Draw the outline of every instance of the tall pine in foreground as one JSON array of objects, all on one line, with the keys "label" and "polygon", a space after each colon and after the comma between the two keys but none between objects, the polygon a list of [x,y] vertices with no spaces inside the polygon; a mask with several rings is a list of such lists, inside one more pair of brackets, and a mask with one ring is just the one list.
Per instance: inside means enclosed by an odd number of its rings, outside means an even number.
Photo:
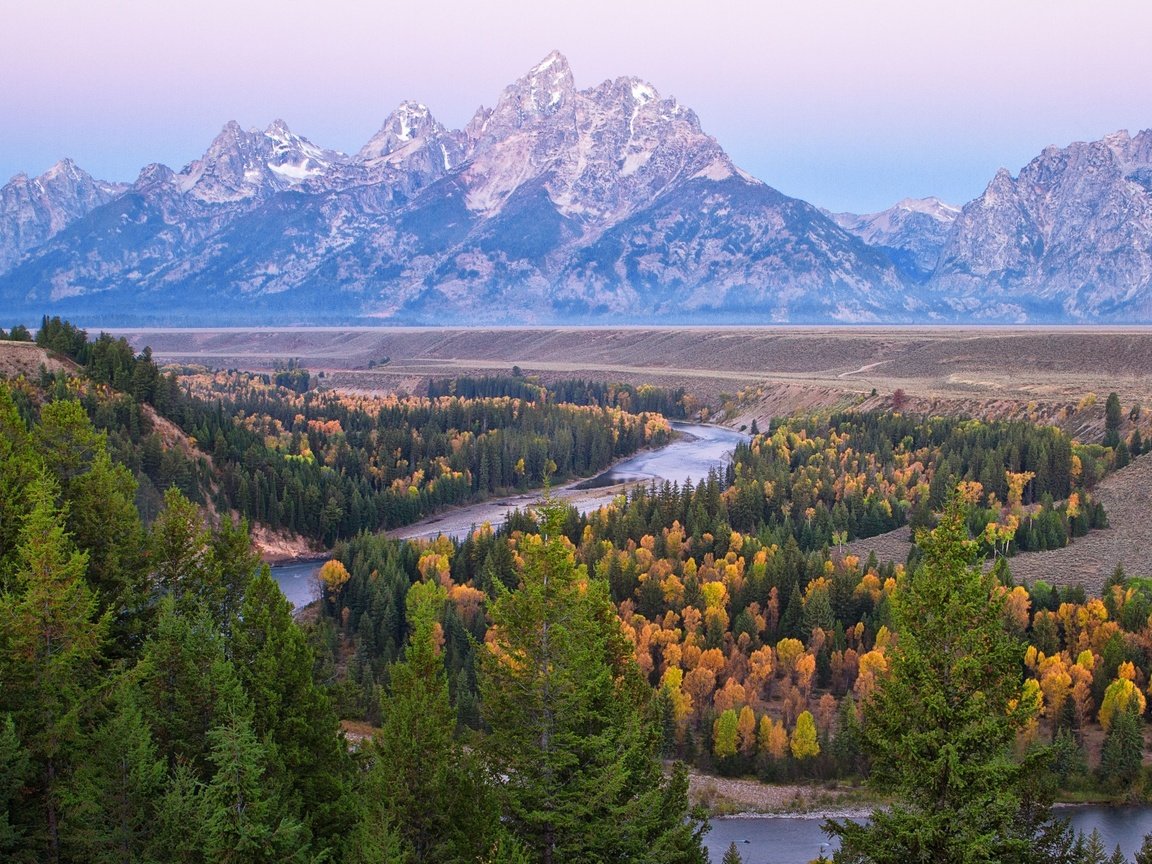
[{"label": "tall pine in foreground", "polygon": [[65,529],[65,515],[56,507],[57,484],[41,474],[27,491],[31,509],[24,521],[16,551],[16,568],[12,588],[0,596],[0,712],[10,712],[30,759],[27,785],[14,808],[18,830],[23,830],[30,841],[24,847],[26,860],[52,863],[60,860],[62,798],[81,733],[80,718],[95,685],[108,620],[96,617],[96,599],[84,580],[88,555],[75,549]]},{"label": "tall pine in foreground", "polygon": [[1061,861],[1068,832],[1051,821],[1050,811],[1028,780],[1038,767],[1016,761],[1011,750],[1017,732],[1036,710],[1022,695],[1020,643],[1003,627],[1003,597],[995,592],[994,578],[975,565],[976,544],[967,537],[965,504],[953,493],[936,528],[917,537],[924,559],[897,584],[892,610],[898,636],[890,657],[890,671],[864,706],[866,740],[873,759],[873,778],[896,794],[894,805],[872,812],[870,824],[830,821],[826,827],[843,841],[836,861],[900,864],[907,862],[988,862]]},{"label": "tall pine in foreground", "polygon": [[439,620],[446,596],[437,582],[420,582],[410,588],[405,602],[411,633],[403,658],[390,668],[391,688],[382,705],[383,725],[369,750],[372,766],[365,783],[366,821],[362,835],[383,838],[393,829],[400,840],[404,860],[433,864],[483,860],[499,842],[502,831],[493,798],[474,755],[464,750],[455,740],[456,715],[450,701],[447,674],[439,646]]},{"label": "tall pine in foreground", "polygon": [[610,600],[607,582],[590,578],[584,565],[576,567],[572,546],[561,533],[564,509],[546,505],[544,536],[525,535],[521,552],[525,561],[520,588],[500,595],[491,609],[492,631],[482,662],[480,683],[484,717],[491,730],[484,749],[494,774],[504,779],[499,785],[507,823],[540,863],[547,864],[594,862],[706,862],[701,840],[703,826],[689,817],[685,775],[681,769],[666,780],[657,757],[661,734],[643,718],[644,686]]},{"label": "tall pine in foreground", "polygon": [[231,655],[236,672],[253,705],[253,730],[260,740],[274,744],[274,760],[285,777],[294,806],[307,815],[307,821],[319,840],[334,844],[350,825],[348,802],[342,799],[353,768],[336,716],[327,696],[313,679],[314,654],[303,631],[293,619],[290,605],[266,568],[261,568],[259,575],[248,584],[241,608],[232,625]]}]

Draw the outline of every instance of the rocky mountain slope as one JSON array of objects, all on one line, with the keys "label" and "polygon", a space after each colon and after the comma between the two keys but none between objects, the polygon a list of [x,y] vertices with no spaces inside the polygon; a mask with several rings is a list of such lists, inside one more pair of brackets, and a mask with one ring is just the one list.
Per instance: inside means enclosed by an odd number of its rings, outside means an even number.
[{"label": "rocky mountain slope", "polygon": [[828,214],[838,225],[871,245],[879,247],[886,251],[903,274],[913,281],[922,281],[933,273],[952,226],[960,212],[960,208],[945,203],[934,197],[920,199],[904,199],[889,209],[876,213],[861,215],[846,213]]},{"label": "rocky mountain slope", "polygon": [[637,78],[620,78],[579,90],[565,57],[555,52],[507,88],[461,130],[448,130],[420,103],[403,102],[356,154],[322,149],[277,121],[262,131],[228,123],[202,156],[178,172],[162,165],[147,165],[130,187],[99,183],[66,161],[34,181],[20,175],[0,191],[0,305],[33,321],[45,312],[107,324],[703,322],[825,322],[999,320],[1139,320],[1152,319],[1152,246],[1150,133],[1047,151],[1014,179],[1002,171],[982,197],[959,211],[934,199],[906,200],[877,215],[828,214],[782,194],[740,170],[688,109]]},{"label": "rocky mountain slope", "polygon": [[949,235],[929,287],[940,303],[965,317],[1021,320],[1146,322],[1152,320],[1152,129],[1132,137],[1121,131],[1097,141],[1047,148],[1015,177],[1001,169],[981,196],[964,207]]},{"label": "rocky mountain slope", "polygon": [[36,248],[94,209],[109,202],[124,191],[125,186],[98,181],[79,168],[68,158],[57,163],[39,177],[30,178],[25,174],[18,174],[0,189],[0,274],[8,269],[25,253]]},{"label": "rocky mountain slope", "polygon": [[790,199],[739,170],[690,110],[639,79],[625,77],[580,90],[564,57],[555,52],[503,91],[493,108],[481,109],[463,130],[447,130],[420,104],[404,102],[356,155],[323,150],[277,122],[261,132],[228,124],[201,158],[177,173],[160,164],[146,167],[133,185],[32,246],[0,276],[0,296],[14,308],[145,323],[358,320],[421,322],[470,321],[646,320],[653,314],[678,322],[754,314],[761,320],[876,320],[890,316],[902,279],[889,260],[806,203]]}]

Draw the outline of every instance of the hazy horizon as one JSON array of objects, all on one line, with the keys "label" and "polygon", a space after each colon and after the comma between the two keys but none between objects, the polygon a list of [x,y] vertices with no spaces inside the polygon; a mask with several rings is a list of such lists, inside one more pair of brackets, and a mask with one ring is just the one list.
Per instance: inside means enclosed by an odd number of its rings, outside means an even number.
[{"label": "hazy horizon", "polygon": [[354,153],[405,98],[424,102],[448,127],[461,128],[480,105],[492,105],[505,87],[555,48],[568,56],[578,88],[621,76],[639,76],[692,109],[738,165],[783,192],[833,210],[872,211],[903,198],[936,195],[956,205],[976,197],[1001,166],[1015,173],[1045,147],[1152,127],[1146,87],[1152,63],[1143,41],[1152,24],[1152,7],[1130,2],[1088,6],[1023,1],[1009,6],[982,1],[951,9],[896,0],[869,5],[843,3],[755,8],[727,0],[710,4],[705,17],[644,0],[621,6],[596,0],[575,7],[508,0],[481,8],[457,0],[433,5],[370,9],[342,0],[318,8],[301,2],[254,1],[239,5],[209,0],[192,9],[49,0],[0,10],[0,23],[11,37],[0,60],[0,76],[14,84],[0,93],[0,119],[6,138],[0,157],[0,183],[21,171],[35,176],[66,155],[101,179],[129,181],[150,161],[179,168],[199,155],[228,120],[261,129],[278,117],[319,145]]}]

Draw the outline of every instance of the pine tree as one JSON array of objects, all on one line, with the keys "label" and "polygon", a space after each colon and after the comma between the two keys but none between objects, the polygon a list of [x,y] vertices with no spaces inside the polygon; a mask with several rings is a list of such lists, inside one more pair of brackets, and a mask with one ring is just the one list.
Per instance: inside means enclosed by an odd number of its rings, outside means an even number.
[{"label": "pine tree", "polygon": [[1128,706],[1116,711],[1112,717],[1102,748],[1099,770],[1101,781],[1112,788],[1127,788],[1137,780],[1142,770],[1144,742],[1143,729],[1143,720],[1134,696]]},{"label": "pine tree", "polygon": [[215,768],[212,780],[202,794],[204,858],[217,864],[271,864],[275,862],[305,862],[311,860],[306,827],[284,812],[284,801],[274,780],[269,774],[266,750],[256,738],[248,718],[242,711],[232,711],[223,723],[209,731],[210,759]]},{"label": "pine tree", "polygon": [[1080,864],[1107,864],[1107,855],[1105,847],[1098,828],[1094,828],[1088,838],[1084,846],[1080,859]]},{"label": "pine tree", "polygon": [[1141,846],[1135,854],[1134,859],[1135,864],[1152,864],[1152,832],[1144,836]]},{"label": "pine tree", "polygon": [[111,714],[87,738],[77,766],[64,796],[65,806],[63,833],[72,858],[98,864],[142,860],[151,846],[156,803],[162,797],[167,773],[139,709],[128,692],[121,692]]},{"label": "pine tree", "polygon": [[101,449],[86,472],[74,479],[66,493],[69,501],[68,526],[77,545],[89,554],[87,581],[96,593],[100,610],[112,613],[112,645],[121,655],[140,649],[139,618],[143,615],[147,597],[146,575],[143,558],[145,535],[135,503],[137,483],[127,467],[113,463],[106,450]]},{"label": "pine tree", "polygon": [[141,711],[152,732],[160,753],[172,766],[181,761],[192,767],[198,779],[210,777],[208,731],[247,701],[235,668],[226,656],[223,637],[206,612],[193,606],[187,613],[180,612],[170,597],[162,602],[155,632],[146,643],[139,663],[132,673],[136,685]]},{"label": "pine tree", "polygon": [[203,802],[204,786],[187,763],[179,762],[172,770],[162,796],[157,803],[157,813],[151,852],[151,860],[162,861],[166,864],[210,864],[205,855],[203,839],[204,833],[205,808]]},{"label": "pine tree", "polygon": [[1108,447],[1115,447],[1119,440],[1119,430],[1122,420],[1122,411],[1118,395],[1112,391],[1107,398],[1105,406],[1105,431],[1104,444]]},{"label": "pine tree", "polygon": [[20,534],[13,591],[0,597],[0,711],[10,711],[32,762],[30,807],[27,812],[32,843],[44,861],[55,862],[61,858],[60,809],[65,776],[80,736],[79,713],[94,685],[108,620],[96,618],[96,600],[85,582],[86,554],[75,550],[64,528],[64,515],[55,507],[56,484],[42,474],[27,491],[31,507]]},{"label": "pine tree", "polygon": [[585,568],[574,564],[573,547],[562,535],[563,508],[545,506],[545,536],[525,535],[521,551],[525,562],[521,588],[498,597],[491,610],[493,627],[480,678],[484,716],[491,729],[484,748],[494,774],[507,779],[499,785],[509,827],[543,864],[600,860],[627,861],[701,862],[707,859],[700,842],[702,827],[688,817],[686,775],[681,770],[665,781],[658,761],[659,731],[642,722],[642,702],[646,687],[636,668],[604,581],[589,579]]},{"label": "pine tree", "polygon": [[231,658],[253,709],[253,728],[258,738],[275,744],[275,754],[315,833],[319,838],[333,841],[349,827],[349,808],[343,798],[352,767],[339,730],[339,723],[327,696],[313,681],[314,655],[305,635],[293,619],[290,605],[265,567],[249,585],[242,607],[232,627]]},{"label": "pine tree", "polygon": [[863,753],[863,735],[854,701],[850,695],[846,695],[840,702],[838,717],[838,727],[837,732],[830,745],[829,749],[840,775],[851,775],[861,773],[861,764]]},{"label": "pine tree", "polygon": [[1028,861],[1037,840],[1050,826],[1050,810],[1029,785],[1032,766],[1015,762],[1010,751],[1017,731],[1036,708],[1021,698],[1020,646],[1003,626],[1002,601],[991,576],[972,564],[976,546],[967,536],[965,507],[955,493],[948,499],[938,527],[917,537],[924,554],[920,564],[899,581],[892,608],[898,638],[890,653],[890,670],[865,706],[865,736],[873,757],[873,778],[897,793],[893,807],[873,812],[871,824],[829,821],[826,828],[841,838],[846,855],[857,854],[879,864],[921,860],[940,862]]},{"label": "pine tree", "polygon": [[417,862],[474,861],[490,847],[499,831],[498,811],[477,764],[454,740],[456,717],[449,698],[447,674],[437,644],[438,619],[446,596],[437,582],[414,584],[408,592],[406,605],[411,634],[404,657],[390,668],[391,688],[382,703],[383,727],[372,744],[373,767],[367,784],[372,794],[385,803],[387,817],[381,825],[393,825]]},{"label": "pine tree", "polygon": [[9,574],[15,565],[15,556],[22,521],[29,508],[28,493],[41,468],[40,458],[33,448],[28,430],[17,409],[7,385],[0,381],[0,588],[4,587]]},{"label": "pine tree", "polygon": [[736,846],[735,842],[731,842],[722,859],[722,864],[743,864],[743,860]]},{"label": "pine tree", "polygon": [[0,853],[7,855],[13,854],[17,848],[23,832],[12,821],[12,815],[29,772],[30,762],[29,753],[20,740],[11,715],[5,715],[0,720]]}]

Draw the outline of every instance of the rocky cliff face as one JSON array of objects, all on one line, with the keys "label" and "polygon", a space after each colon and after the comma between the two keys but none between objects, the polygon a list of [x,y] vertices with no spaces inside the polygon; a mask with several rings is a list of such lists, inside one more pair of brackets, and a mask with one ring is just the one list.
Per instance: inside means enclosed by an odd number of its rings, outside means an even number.
[{"label": "rocky cliff face", "polygon": [[966,205],[953,226],[928,287],[942,305],[959,315],[1000,320],[1103,321],[1152,321],[1152,133],[1151,129],[1132,137],[1121,131],[1098,141],[1047,149],[1014,177],[1002,169],[980,197]]},{"label": "rocky cliff face", "polygon": [[39,177],[32,178],[20,173],[0,189],[0,273],[10,268],[25,253],[36,248],[94,209],[110,201],[124,190],[124,186],[96,180],[67,158],[59,162]]},{"label": "rocky cliff face", "polygon": [[1046,151],[1015,179],[1001,171],[983,196],[959,211],[934,199],[904,201],[879,214],[830,214],[782,194],[739,170],[690,110],[638,78],[620,78],[578,90],[565,57],[554,52],[503,91],[492,108],[481,108],[463,130],[448,130],[419,102],[403,102],[355,155],[320,148],[278,121],[260,131],[229,122],[200,158],[177,172],[159,164],[145,167],[131,187],[101,184],[66,162],[34,181],[18,176],[0,194],[0,303],[32,321],[45,311],[106,323],[305,323],[371,321],[407,323],[884,321],[1150,318],[1150,133]]}]

